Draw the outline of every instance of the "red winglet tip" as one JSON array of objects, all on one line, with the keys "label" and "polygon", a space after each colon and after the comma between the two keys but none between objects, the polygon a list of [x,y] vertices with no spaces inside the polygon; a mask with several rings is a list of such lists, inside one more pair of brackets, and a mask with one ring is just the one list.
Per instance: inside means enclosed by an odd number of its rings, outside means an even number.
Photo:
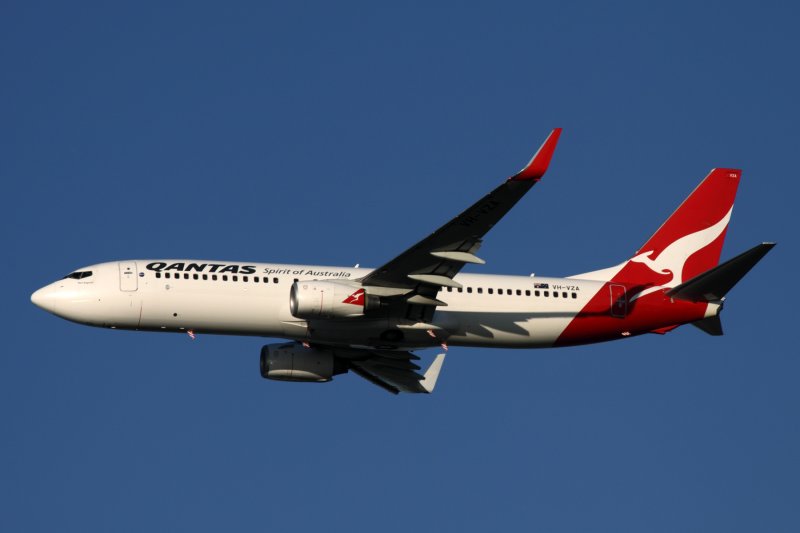
[{"label": "red winglet tip", "polygon": [[547,138],[535,154],[524,168],[510,179],[515,180],[538,180],[544,175],[547,170],[559,139],[563,128],[555,128]]}]

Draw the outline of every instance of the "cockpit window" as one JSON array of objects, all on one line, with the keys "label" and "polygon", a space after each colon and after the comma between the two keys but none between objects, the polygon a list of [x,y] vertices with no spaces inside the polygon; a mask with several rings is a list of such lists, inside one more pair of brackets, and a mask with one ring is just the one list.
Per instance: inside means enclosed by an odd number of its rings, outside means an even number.
[{"label": "cockpit window", "polygon": [[93,272],[91,271],[78,271],[69,274],[62,279],[83,279],[92,276]]}]

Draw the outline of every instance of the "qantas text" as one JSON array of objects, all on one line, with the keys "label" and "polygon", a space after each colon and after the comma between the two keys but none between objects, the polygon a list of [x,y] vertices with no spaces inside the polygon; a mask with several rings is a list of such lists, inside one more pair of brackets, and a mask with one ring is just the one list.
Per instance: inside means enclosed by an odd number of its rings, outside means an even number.
[{"label": "qantas text", "polygon": [[[165,262],[153,262],[146,265],[146,269],[158,272],[167,271],[196,272],[243,274],[256,274],[258,270],[258,266],[252,265],[226,264],[212,263],[192,263],[178,262],[169,264]],[[342,271],[317,271],[309,269],[298,269],[294,270],[285,268],[278,269],[266,267],[261,273],[269,275],[274,274],[282,274],[298,276],[307,276],[324,277],[328,278],[337,277],[343,278],[351,276],[351,273]]]}]

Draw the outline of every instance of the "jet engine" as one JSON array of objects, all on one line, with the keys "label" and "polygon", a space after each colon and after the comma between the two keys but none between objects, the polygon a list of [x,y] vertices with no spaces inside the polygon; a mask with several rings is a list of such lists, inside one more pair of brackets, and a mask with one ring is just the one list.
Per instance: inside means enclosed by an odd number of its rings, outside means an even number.
[{"label": "jet engine", "polygon": [[345,318],[363,316],[366,310],[370,308],[372,304],[378,304],[377,297],[371,297],[365,293],[364,289],[357,285],[325,280],[316,280],[312,281],[298,281],[293,284],[290,293],[290,312],[294,317],[302,319],[329,318]]},{"label": "jet engine", "polygon": [[312,348],[307,348],[300,344],[291,343],[270,344],[262,347],[260,358],[260,373],[263,378],[283,381],[316,382],[323,382],[330,381],[333,376],[348,371],[336,360],[333,353]]}]

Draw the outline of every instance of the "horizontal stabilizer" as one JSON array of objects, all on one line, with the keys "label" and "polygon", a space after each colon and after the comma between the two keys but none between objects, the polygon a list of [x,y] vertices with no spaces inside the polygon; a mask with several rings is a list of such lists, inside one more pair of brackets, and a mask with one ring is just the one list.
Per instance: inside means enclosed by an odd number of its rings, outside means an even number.
[{"label": "horizontal stabilizer", "polygon": [[708,334],[714,336],[719,336],[723,335],[723,331],[721,321],[719,316],[712,316],[698,321],[692,322],[694,326]]},{"label": "horizontal stabilizer", "polygon": [[696,302],[721,300],[736,284],[746,274],[774,247],[776,243],[762,243],[743,253],[675,287],[666,293],[671,298]]}]

